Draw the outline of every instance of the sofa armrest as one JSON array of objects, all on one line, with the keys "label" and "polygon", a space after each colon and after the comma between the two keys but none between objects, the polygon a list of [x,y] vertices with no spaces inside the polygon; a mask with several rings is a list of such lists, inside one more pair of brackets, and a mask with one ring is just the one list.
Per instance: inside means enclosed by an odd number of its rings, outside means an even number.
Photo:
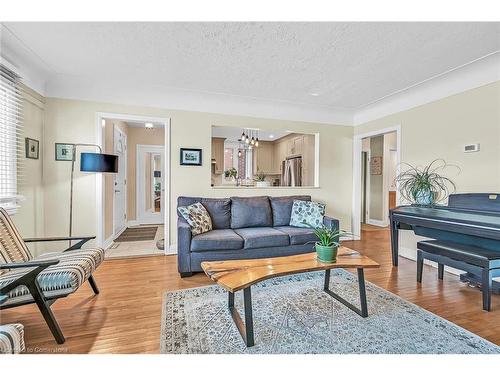
[{"label": "sofa armrest", "polygon": [[179,217],[177,223],[177,247],[178,265],[178,269],[179,273],[190,273],[191,271],[190,253],[192,236],[191,231],[191,227],[184,218]]},{"label": "sofa armrest", "polygon": [[326,216],[324,216],[323,223],[325,226],[331,229],[339,230],[339,220]]}]

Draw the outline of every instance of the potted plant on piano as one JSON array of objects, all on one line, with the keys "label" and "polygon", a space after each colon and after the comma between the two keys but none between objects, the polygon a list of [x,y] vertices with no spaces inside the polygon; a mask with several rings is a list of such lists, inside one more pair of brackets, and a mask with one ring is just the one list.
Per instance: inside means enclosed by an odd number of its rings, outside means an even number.
[{"label": "potted plant on piano", "polygon": [[459,166],[448,164],[442,159],[436,159],[429,164],[423,167],[411,165],[403,162],[401,165],[406,167],[406,170],[401,172],[397,175],[396,180],[399,186],[399,190],[403,198],[412,203],[419,205],[431,206],[446,199],[451,194],[455,192],[456,186],[454,182],[449,178],[443,175],[442,172],[447,169],[454,168],[459,171]]}]

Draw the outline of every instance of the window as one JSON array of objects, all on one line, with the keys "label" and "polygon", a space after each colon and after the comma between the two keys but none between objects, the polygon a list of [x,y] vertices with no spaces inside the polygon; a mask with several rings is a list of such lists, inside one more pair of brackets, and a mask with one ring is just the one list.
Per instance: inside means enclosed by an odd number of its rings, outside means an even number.
[{"label": "window", "polygon": [[17,187],[19,175],[18,172],[19,164],[18,166],[19,153],[22,149],[23,145],[20,137],[22,130],[22,100],[19,87],[20,77],[2,64],[0,64],[0,206],[4,208],[10,213],[15,213],[17,206]]}]

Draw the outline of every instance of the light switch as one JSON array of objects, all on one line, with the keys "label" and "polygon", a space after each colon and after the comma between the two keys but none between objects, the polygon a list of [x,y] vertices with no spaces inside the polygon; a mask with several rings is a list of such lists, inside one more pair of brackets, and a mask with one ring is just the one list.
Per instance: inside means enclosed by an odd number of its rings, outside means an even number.
[{"label": "light switch", "polygon": [[463,152],[467,153],[474,152],[478,152],[480,149],[480,144],[478,143],[474,143],[476,144],[470,144],[464,145]]}]

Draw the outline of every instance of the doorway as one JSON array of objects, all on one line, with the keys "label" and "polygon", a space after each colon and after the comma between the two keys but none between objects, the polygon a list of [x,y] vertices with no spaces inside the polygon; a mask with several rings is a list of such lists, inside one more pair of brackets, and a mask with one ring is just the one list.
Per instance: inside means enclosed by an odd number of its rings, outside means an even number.
[{"label": "doorway", "polygon": [[[165,254],[171,254],[169,230],[170,200],[170,120],[166,118],[156,118],[144,116],[127,115],[110,113],[96,113],[97,137],[97,142],[106,152],[118,155],[119,170],[117,174],[104,175],[96,174],[96,195],[97,199],[96,216],[96,244],[106,249],[107,256],[112,252],[117,252],[116,248],[128,249],[126,256],[135,256]],[[153,216],[152,224],[141,225],[137,215],[136,156],[137,144],[153,143],[157,148],[151,155],[151,179],[147,184],[144,169],[138,169],[144,171],[144,187],[148,186],[149,198],[152,203],[150,212]],[[156,245],[159,240],[167,245],[159,249]],[[137,236],[140,242],[133,240]]]},{"label": "doorway", "polygon": [[353,198],[352,231],[355,239],[361,239],[361,229],[363,225],[386,228],[388,224],[388,218],[389,208],[399,203],[399,196],[395,182],[399,167],[401,150],[401,130],[399,125],[393,127],[356,135],[353,141],[353,159],[354,163],[353,178]]},{"label": "doorway", "polygon": [[136,199],[136,219],[139,225],[150,224],[162,224],[164,215],[164,194],[165,190],[162,177],[164,173],[163,167],[164,163],[164,151],[162,146],[144,145],[137,145],[136,180],[136,190],[137,194]]}]

